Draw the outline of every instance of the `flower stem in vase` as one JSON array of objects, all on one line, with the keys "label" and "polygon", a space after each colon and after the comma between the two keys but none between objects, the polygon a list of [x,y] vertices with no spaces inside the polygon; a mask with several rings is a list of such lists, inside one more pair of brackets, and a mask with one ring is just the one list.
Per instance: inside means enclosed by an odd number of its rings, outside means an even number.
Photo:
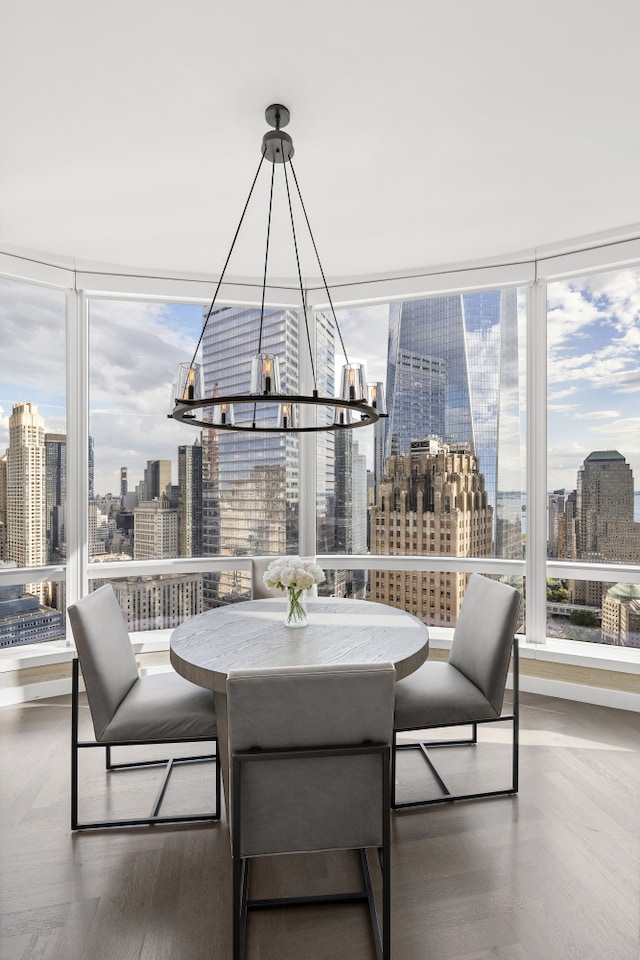
[{"label": "flower stem in vase", "polygon": [[292,628],[299,628],[307,626],[308,620],[305,590],[292,587],[287,587],[287,611],[285,619],[285,626]]}]

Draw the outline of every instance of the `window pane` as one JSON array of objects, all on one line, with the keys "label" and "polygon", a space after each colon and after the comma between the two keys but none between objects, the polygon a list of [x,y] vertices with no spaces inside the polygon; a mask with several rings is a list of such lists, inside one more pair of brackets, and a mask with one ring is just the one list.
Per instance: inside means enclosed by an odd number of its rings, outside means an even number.
[{"label": "window pane", "polygon": [[[65,324],[65,298],[63,293],[38,286],[0,278],[0,325],[2,332],[0,387],[0,562],[20,567],[65,563],[66,557],[65,514],[66,473]],[[64,637],[65,590],[63,581],[0,586],[0,647]]]},{"label": "window pane", "polygon": [[123,613],[129,632],[149,631],[165,629],[172,629],[188,618],[203,611],[203,573],[191,573],[157,576],[149,576],[93,580],[89,588],[93,591],[110,581]]},{"label": "window pane", "polygon": [[[368,380],[384,383],[389,417],[366,429],[334,433],[333,456],[318,457],[318,495],[325,495],[328,507],[317,537],[327,551],[399,555],[524,558],[523,501],[524,462],[522,432],[525,391],[522,367],[525,333],[525,292],[513,289],[433,298],[338,311],[338,322],[352,362],[366,363]],[[420,615],[427,623],[440,623],[442,615],[454,624],[466,583],[464,576],[448,605],[444,596],[420,608]],[[377,581],[378,600],[404,606],[406,591],[396,591],[395,575],[370,571],[371,597]],[[339,588],[358,597],[366,595],[365,576]],[[427,577],[413,573],[409,593],[421,596]]]},{"label": "window pane", "polygon": [[[171,390],[180,363],[190,363],[209,308],[188,305],[92,300],[90,304],[90,557],[92,564],[120,558],[138,560],[200,556],[239,556],[296,553],[298,540],[298,442],[296,434],[240,433],[199,429],[168,418]],[[204,390],[207,395],[249,394],[250,359],[259,349],[279,356],[283,391],[295,393],[298,387],[298,315],[285,310],[266,310],[260,339],[260,310],[253,308],[216,306],[206,328],[197,360],[202,365]],[[204,573],[199,603],[205,608],[250,595],[250,576],[241,572]],[[236,422],[251,416],[253,405],[235,405]]]},{"label": "window pane", "polygon": [[[176,378],[179,362],[190,359],[201,331],[201,307],[152,303],[91,300],[89,306],[90,382],[89,501],[89,553],[92,564],[111,560],[172,558],[182,554],[190,557],[192,544],[200,545],[201,524],[202,446],[200,433],[168,418],[172,382]],[[180,496],[179,478],[183,479],[183,500]],[[183,520],[179,537],[179,517]]]},{"label": "window pane", "polygon": [[[211,431],[209,436],[211,473],[209,482],[212,497],[207,505],[206,548],[211,555],[235,556],[296,554],[298,547],[298,439],[296,434]],[[299,379],[299,338],[297,314],[286,310],[265,310],[261,333],[260,310],[253,308],[222,308],[213,315],[207,326],[202,345],[204,384],[206,395],[250,394],[250,358],[260,351],[279,357],[282,393],[297,394]],[[211,601],[243,593],[249,597],[250,579],[246,573],[220,573],[211,593]],[[252,421],[255,407],[253,403],[234,406],[236,422]],[[275,416],[275,408],[264,405],[256,411],[258,416]],[[205,580],[205,600],[209,588]]]},{"label": "window pane", "polygon": [[[617,561],[627,564],[640,564],[640,492],[634,488],[640,465],[640,270],[625,270],[549,284],[548,293],[548,557],[594,563]],[[640,585],[563,578],[548,581],[548,629],[550,635],[639,647]]]}]

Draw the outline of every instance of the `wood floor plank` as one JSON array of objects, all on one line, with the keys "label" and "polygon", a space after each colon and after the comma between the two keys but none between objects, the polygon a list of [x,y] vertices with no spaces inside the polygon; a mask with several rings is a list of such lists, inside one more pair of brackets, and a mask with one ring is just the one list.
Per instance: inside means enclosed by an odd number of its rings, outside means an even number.
[{"label": "wood floor plank", "polygon": [[[392,817],[393,960],[640,960],[640,715],[527,694],[522,697],[521,793],[515,798],[485,800],[397,812]],[[0,839],[1,960],[228,960],[231,955],[231,864],[227,822],[197,826],[144,828],[72,834],[69,827],[69,697],[0,708],[2,759]],[[373,948],[366,913],[361,907],[284,910],[251,917],[246,960],[372,960]],[[359,878],[353,861],[340,855],[265,859],[253,873],[258,893],[352,889]],[[496,728],[466,767],[461,749],[448,760],[456,777],[485,776],[504,767],[508,740]],[[98,756],[89,762],[84,783],[87,802],[108,808],[107,791],[113,787]],[[206,794],[210,783],[184,779],[172,786],[172,805]],[[425,784],[424,770],[412,761],[398,771],[403,788],[419,792]],[[144,776],[124,788],[125,805],[148,801]]]}]

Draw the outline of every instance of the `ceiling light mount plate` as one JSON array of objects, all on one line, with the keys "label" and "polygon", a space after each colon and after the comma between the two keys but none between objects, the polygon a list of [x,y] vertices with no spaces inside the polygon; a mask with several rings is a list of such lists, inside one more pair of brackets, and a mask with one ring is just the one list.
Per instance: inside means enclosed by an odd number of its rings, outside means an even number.
[{"label": "ceiling light mount plate", "polygon": [[272,163],[287,163],[294,155],[294,148],[291,136],[280,129],[289,123],[290,115],[288,108],[280,104],[272,104],[265,110],[265,117],[270,126],[276,128],[264,135],[262,142],[262,152],[266,159]]},{"label": "ceiling light mount plate", "polygon": [[265,115],[266,122],[272,127],[277,130],[286,126],[290,121],[290,112],[288,108],[281,104],[272,104],[266,108]]}]

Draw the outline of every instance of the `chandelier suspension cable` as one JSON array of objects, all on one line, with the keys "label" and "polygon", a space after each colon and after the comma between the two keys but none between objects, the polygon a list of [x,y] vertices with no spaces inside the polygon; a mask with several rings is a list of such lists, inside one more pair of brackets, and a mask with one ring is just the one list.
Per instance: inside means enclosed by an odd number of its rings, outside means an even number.
[{"label": "chandelier suspension cable", "polygon": [[[285,162],[283,166],[290,216],[293,240],[294,244],[302,307],[304,318],[310,361],[314,391],[317,395],[317,381],[309,328],[307,309],[307,298],[304,294],[295,226],[291,197],[287,172],[287,165]],[[289,163],[291,166],[291,159]]]},{"label": "chandelier suspension cable", "polygon": [[[350,363],[292,160],[294,150],[292,138],[280,128],[289,124],[289,109],[281,104],[272,104],[265,110],[265,119],[274,130],[264,133],[260,160],[200,334],[190,365],[180,364],[177,382],[173,385],[171,418],[200,428],[256,433],[312,433],[365,427],[386,416],[382,384],[366,384],[366,372],[362,363]],[[250,356],[250,384],[248,393],[240,387],[219,393],[217,381],[211,394],[201,389],[201,364],[196,361],[210,319],[265,159],[272,163],[267,222],[257,355]],[[300,351],[304,343],[300,322],[303,316],[309,355],[309,370],[312,389],[304,393],[289,393],[281,385],[279,356],[263,347],[265,332],[266,291],[271,247],[275,192],[275,166],[282,162],[301,301],[298,317],[296,343]],[[346,362],[342,369],[342,385],[339,395],[320,395],[318,388],[319,359],[313,354],[309,299],[302,273],[298,232],[303,230],[286,166],[289,162],[297,194],[323,283],[337,335],[336,342],[332,338],[330,364],[338,341]],[[325,408],[330,416],[299,417],[300,409]],[[241,410],[236,418],[236,407]]]},{"label": "chandelier suspension cable", "polygon": [[226,259],[218,282],[199,338],[189,367],[193,368],[194,363],[204,335],[208,322],[210,318],[228,265],[236,242],[255,187],[265,157],[264,153],[261,158],[255,175],[236,230]]},{"label": "chandelier suspension cable", "polygon": [[329,290],[311,227],[302,196],[293,164],[291,158],[289,161],[303,212],[307,225],[321,275],[333,318],[339,337],[346,363],[349,363],[347,352],[342,336]]}]

